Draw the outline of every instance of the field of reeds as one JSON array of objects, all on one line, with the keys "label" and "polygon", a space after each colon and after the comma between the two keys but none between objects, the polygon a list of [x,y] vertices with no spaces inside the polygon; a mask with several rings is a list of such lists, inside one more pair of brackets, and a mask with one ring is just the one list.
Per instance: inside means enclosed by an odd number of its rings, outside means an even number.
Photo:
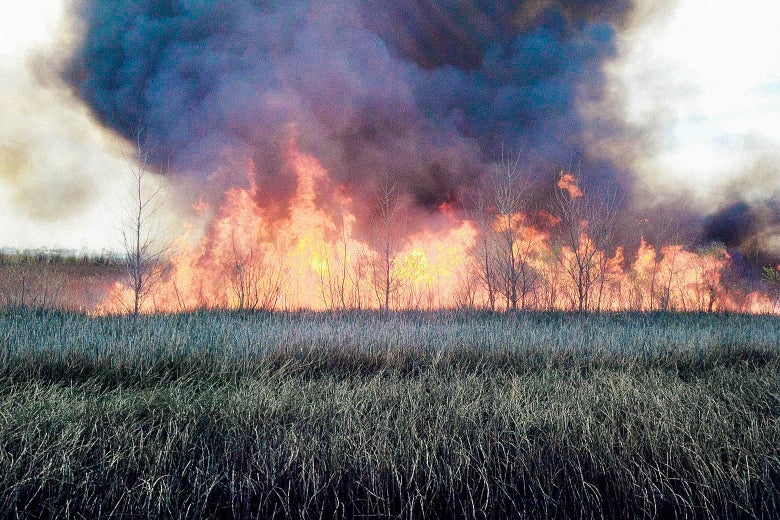
[{"label": "field of reeds", "polygon": [[272,518],[390,517],[411,518],[777,518],[780,514],[780,319],[775,317],[699,314],[597,314],[535,313],[507,315],[470,312],[395,313],[357,312],[339,314],[210,312],[132,317],[91,317],[68,313],[18,309],[0,311],[0,517],[15,518]]}]

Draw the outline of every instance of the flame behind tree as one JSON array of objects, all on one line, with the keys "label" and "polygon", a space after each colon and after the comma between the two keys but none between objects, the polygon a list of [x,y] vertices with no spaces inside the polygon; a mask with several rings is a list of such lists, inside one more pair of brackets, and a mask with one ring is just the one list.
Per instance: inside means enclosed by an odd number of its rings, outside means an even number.
[{"label": "flame behind tree", "polygon": [[560,190],[565,191],[570,199],[574,199],[582,197],[583,193],[577,184],[577,178],[569,172],[561,171],[556,185]]},{"label": "flame behind tree", "polygon": [[[475,235],[470,223],[451,215],[438,215],[439,229],[403,234],[403,201],[396,198],[392,184],[385,184],[378,193],[374,234],[364,240],[355,235],[352,224],[356,221],[352,200],[338,195],[338,190],[334,189],[333,211],[317,206],[315,186],[331,191],[328,174],[313,157],[299,152],[292,141],[285,155],[297,176],[297,189],[286,217],[270,216],[257,202],[262,186],[250,183],[249,188],[230,188],[202,237],[195,240],[185,237],[171,256],[164,274],[155,286],[153,301],[148,299],[139,302],[142,313],[160,310],[180,311],[201,308],[319,309],[372,308],[432,308],[452,306],[452,295],[465,269],[464,262]],[[126,310],[114,302],[130,297],[126,286],[115,286],[99,312],[112,313]]]},{"label": "flame behind tree", "polygon": [[536,283],[536,273],[530,262],[530,256],[533,250],[532,242],[524,236],[525,226],[523,209],[523,196],[526,191],[519,168],[519,156],[513,160],[502,155],[501,163],[497,166],[493,179],[493,191],[496,216],[493,232],[496,236],[496,245],[494,262],[494,271],[508,310],[526,309],[527,299],[532,292]]},{"label": "flame behind tree", "polygon": [[768,285],[770,294],[773,301],[772,312],[778,312],[780,309],[780,264],[775,267],[771,267],[765,266],[762,270],[762,280]]},{"label": "flame behind tree", "polygon": [[576,183],[576,177],[567,172],[561,172],[555,199],[557,216],[560,220],[558,237],[559,245],[554,250],[555,257],[573,286],[573,295],[577,311],[601,310],[604,296],[604,289],[610,275],[608,249],[612,244],[617,215],[614,205],[609,199],[593,197],[585,197]]},{"label": "flame behind tree", "polygon": [[[479,273],[478,279],[487,299],[487,308],[493,312],[496,308],[496,300],[497,284],[495,270],[495,259],[496,239],[494,231],[494,217],[488,205],[488,197],[484,190],[478,190],[473,202],[473,206],[470,217],[472,221],[476,223],[479,238],[472,251],[475,267],[475,271]],[[470,296],[467,300],[473,304],[474,298]]]},{"label": "flame behind tree", "polygon": [[[245,188],[229,188],[220,207],[199,207],[199,211],[214,213],[201,238],[184,240],[166,262],[164,273],[157,260],[153,291],[139,291],[138,312],[177,311],[200,308],[273,309],[440,309],[466,305],[481,308],[599,311],[640,310],[774,312],[776,302],[765,293],[741,293],[724,285],[724,274],[733,260],[724,247],[716,245],[689,250],[678,244],[656,246],[643,239],[633,254],[613,241],[618,216],[611,201],[582,189],[573,175],[555,192],[553,214],[541,209],[531,212],[523,203],[524,187],[515,163],[502,163],[494,174],[491,185],[478,196],[470,219],[460,209],[444,205],[423,215],[405,197],[401,197],[389,174],[376,188],[373,200],[355,200],[343,193],[315,157],[299,151],[295,140],[288,142],[285,158],[297,179],[287,215],[271,213],[259,203],[264,186],[252,182]],[[128,312],[128,307],[110,305],[112,301],[132,301],[133,287],[118,285],[100,312]],[[364,204],[373,211],[373,232],[363,236],[358,230],[358,215],[366,215]],[[255,165],[247,163],[248,179]]]},{"label": "flame behind tree", "polygon": [[372,264],[372,283],[379,306],[386,312],[390,311],[391,300],[400,289],[402,281],[398,275],[397,268],[398,243],[400,239],[398,215],[399,209],[397,187],[391,183],[387,173],[377,190],[377,215],[374,222],[373,230],[376,255],[375,260]]},{"label": "flame behind tree", "polygon": [[[372,285],[372,267],[377,261],[371,227],[376,222],[375,191],[386,173],[395,187],[406,234],[396,241],[393,300],[393,306],[447,306],[461,300],[485,307],[552,308],[601,308],[690,306],[685,290],[675,285],[681,278],[702,268],[687,264],[690,250],[667,250],[676,261],[665,259],[664,248],[677,244],[652,242],[656,261],[647,260],[651,288],[640,288],[632,266],[636,251],[611,245],[594,256],[596,280],[572,280],[563,263],[562,223],[541,226],[543,208],[516,212],[497,229],[490,199],[483,223],[458,215],[465,195],[488,186],[503,145],[533,162],[537,187],[546,193],[557,188],[572,200],[594,197],[590,190],[613,190],[626,200],[626,214],[639,209],[628,202],[636,199],[638,155],[622,152],[626,135],[636,136],[634,151],[652,150],[652,139],[619,116],[607,67],[621,52],[620,43],[635,14],[635,2],[591,1],[436,2],[413,0],[399,2],[302,0],[294,2],[145,2],[118,0],[108,9],[98,0],[82,0],[69,7],[81,34],[57,68],[74,97],[107,129],[131,140],[137,121],[144,121],[155,148],[149,159],[155,171],[170,163],[175,184],[192,186],[215,213],[203,243],[189,242],[189,252],[176,255],[155,300],[168,306],[247,305],[246,285],[259,277],[282,280],[275,307],[325,307],[378,306]],[[772,241],[780,214],[774,203],[719,214],[701,235],[705,216],[691,205],[667,203],[685,241],[700,235],[750,254],[749,243],[768,255],[761,262],[774,261]],[[300,129],[299,157],[320,168],[311,201],[302,204],[306,175],[283,144],[292,125]],[[453,267],[452,254],[469,235],[482,242],[481,269]],[[594,174],[593,183],[579,186],[573,174],[557,176],[556,166],[569,157],[581,157],[583,170]],[[261,222],[234,235],[218,231],[216,222],[235,222],[240,214]],[[527,286],[512,268],[519,253],[533,269]],[[741,308],[741,303],[721,291],[713,308]],[[660,283],[661,268],[672,263],[672,284]],[[581,238],[597,241],[596,233],[588,232],[567,248],[577,256]],[[178,292],[168,290],[168,278],[177,280]],[[488,277],[484,289],[469,281]],[[246,208],[236,208],[237,199],[248,199]],[[452,288],[457,277],[468,290]],[[751,192],[736,188],[737,200]],[[739,202],[727,194],[721,203]]]},{"label": "flame behind tree", "polygon": [[137,156],[134,160],[127,159],[130,164],[130,182],[128,190],[130,204],[126,207],[122,225],[122,239],[125,255],[125,277],[124,286],[129,289],[130,297],[128,302],[127,291],[119,291],[121,305],[127,305],[133,316],[137,318],[160,276],[162,263],[167,247],[161,243],[162,237],[158,216],[163,206],[165,193],[163,185],[153,183],[148,165],[149,147],[144,144],[142,137],[143,133],[140,129],[136,132],[135,149]]}]

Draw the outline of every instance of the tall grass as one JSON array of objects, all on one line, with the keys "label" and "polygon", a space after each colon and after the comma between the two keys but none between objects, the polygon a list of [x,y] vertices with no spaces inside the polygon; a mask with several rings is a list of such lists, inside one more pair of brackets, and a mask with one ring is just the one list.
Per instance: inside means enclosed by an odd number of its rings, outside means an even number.
[{"label": "tall grass", "polygon": [[617,314],[613,315],[445,313],[252,314],[215,312],[143,317],[135,326],[131,318],[91,318],[73,314],[11,310],[0,314],[0,515],[11,517],[357,517],[505,517],[556,518],[587,517],[772,518],[780,515],[780,320],[770,317],[729,315]]}]

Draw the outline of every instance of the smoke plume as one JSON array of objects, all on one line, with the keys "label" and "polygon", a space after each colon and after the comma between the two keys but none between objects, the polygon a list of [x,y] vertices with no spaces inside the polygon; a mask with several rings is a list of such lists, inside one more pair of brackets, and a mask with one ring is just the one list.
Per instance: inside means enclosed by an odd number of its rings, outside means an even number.
[{"label": "smoke plume", "polygon": [[[238,0],[207,2],[141,0],[104,2],[82,0],[73,7],[84,26],[83,40],[63,70],[63,76],[103,124],[131,139],[141,126],[154,146],[153,160],[218,193],[227,186],[247,183],[246,166],[259,187],[260,203],[270,211],[284,212],[296,180],[287,168],[282,145],[294,134],[302,151],[315,156],[330,173],[333,184],[360,198],[374,188],[379,178],[388,174],[401,191],[423,209],[456,202],[491,169],[503,149],[520,155],[536,174],[550,177],[573,160],[586,160],[595,180],[628,183],[608,161],[589,157],[583,132],[594,130],[577,109],[582,100],[600,97],[604,84],[603,63],[615,54],[615,34],[629,9],[628,1],[429,1],[369,2],[312,0],[295,2]],[[601,123],[600,133],[619,132],[619,128]]]},{"label": "smoke plume", "polygon": [[[631,165],[593,151],[592,142],[608,142],[612,136],[641,134],[609,114],[594,115],[582,107],[598,105],[606,96],[605,65],[617,55],[618,36],[635,8],[629,0],[471,0],[328,1],[224,0],[206,2],[143,0],[77,0],[71,8],[83,25],[83,38],[62,69],[62,76],[101,123],[129,139],[141,128],[153,144],[152,161],[186,179],[204,199],[217,203],[226,187],[257,184],[256,197],[269,216],[284,216],[297,180],[287,161],[285,144],[295,137],[300,151],[314,156],[329,172],[330,184],[319,191],[317,204],[327,208],[330,190],[338,189],[357,200],[369,200],[381,179],[388,177],[419,211],[430,211],[445,203],[458,205],[473,187],[482,185],[503,153],[517,154],[542,190],[553,190],[555,173],[575,162],[588,175],[590,184],[617,193],[620,200],[631,200],[632,189]],[[697,219],[704,227],[699,236],[743,247],[779,220],[773,206],[757,215],[748,204],[743,212],[736,197],[720,205],[721,213]],[[749,237],[731,237],[733,220],[753,219],[741,232],[759,225]],[[355,207],[359,220],[370,210]]]}]

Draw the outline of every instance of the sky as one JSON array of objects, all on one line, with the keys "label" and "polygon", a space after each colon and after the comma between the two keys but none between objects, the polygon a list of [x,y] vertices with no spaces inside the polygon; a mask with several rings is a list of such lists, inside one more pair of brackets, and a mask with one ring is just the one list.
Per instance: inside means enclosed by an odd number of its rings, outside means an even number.
[{"label": "sky", "polygon": [[[743,201],[773,210],[780,201],[780,6],[772,0],[743,0],[737,9],[732,2],[707,0],[671,0],[664,2],[634,2],[615,32],[603,38],[610,51],[583,51],[583,63],[599,66],[599,95],[583,95],[551,82],[569,102],[556,102],[561,111],[577,112],[576,120],[563,113],[538,133],[516,143],[520,150],[541,148],[555,129],[572,121],[583,126],[572,153],[604,157],[610,171],[625,171],[632,179],[632,195],[647,205],[682,195],[697,215],[716,215]],[[100,89],[79,78],[94,71],[84,41],[93,42],[89,24],[98,18],[76,17],[65,0],[31,0],[0,3],[0,247],[26,248],[47,247],[91,251],[120,248],[121,208],[127,199],[127,181],[135,156],[120,118],[137,112],[117,113],[116,105],[103,104]],[[433,136],[420,147],[459,173],[449,182],[410,182],[409,191],[423,204],[443,201],[428,191],[446,190],[486,162],[491,144],[464,100],[467,133],[422,92],[427,87],[440,94],[451,84],[471,93],[485,91],[479,77],[488,65],[472,65],[470,56],[448,56],[422,50],[412,58],[399,59],[358,30],[341,60],[353,68],[403,65],[403,72],[384,72],[396,86],[392,95],[379,95],[421,136],[433,125]],[[310,117],[319,95],[302,91],[301,80],[292,72],[279,87],[256,78],[266,73],[278,78],[289,62],[269,61],[238,80],[233,70],[225,71],[231,82],[222,82],[213,92],[252,81],[262,92],[264,103],[283,114],[263,119],[263,126],[286,122],[295,114],[304,130],[311,128],[321,132],[324,119],[341,129],[342,122],[331,114]],[[172,160],[179,169],[205,170],[204,180],[223,158],[218,150],[257,140],[244,134],[202,138],[178,137],[172,118],[153,105],[142,113],[152,120],[165,148],[198,148],[198,152],[181,153]],[[313,51],[340,31],[310,30],[312,40],[294,55],[297,61],[324,59]],[[347,72],[336,78],[352,98],[378,102],[360,89],[378,89],[356,71],[357,82],[344,85]],[[325,138],[303,143],[322,157],[342,156],[344,147],[333,149]],[[773,213],[763,247],[780,255],[780,231]],[[197,114],[220,119],[237,112],[214,97],[218,109]],[[180,84],[171,81],[158,89],[163,104],[181,91]],[[179,222],[182,202],[174,189],[168,203],[172,221]],[[499,121],[508,132],[525,130],[519,123],[503,122],[495,113],[483,121]],[[566,143],[556,141],[555,152],[540,151],[540,163],[557,156]],[[513,111],[519,97],[509,97],[494,111]],[[344,159],[333,159],[333,170],[347,169],[353,164]],[[365,63],[350,53],[355,46],[371,57]],[[341,28],[320,12],[316,23]],[[503,86],[491,91],[491,98],[498,106]],[[518,118],[539,118],[536,113],[518,111]],[[598,32],[587,33],[589,43],[601,41]],[[393,144],[393,149],[410,150],[408,143]],[[451,158],[452,148],[470,159]],[[213,157],[205,162],[200,156],[206,148]],[[575,52],[582,50],[581,39],[574,39]],[[384,164],[377,157],[361,164]],[[444,140],[457,140],[452,147],[441,146]],[[165,185],[169,178],[160,176],[154,180]],[[366,33],[384,35],[382,27]],[[538,41],[528,37],[523,48]],[[363,182],[339,173],[349,182]],[[483,63],[492,55],[485,50]]]},{"label": "sky", "polygon": [[[730,172],[747,169],[761,156],[768,158],[780,152],[780,55],[776,50],[780,45],[780,4],[769,0],[748,0],[735,9],[731,2],[704,0],[679,0],[669,12],[638,16],[636,27],[626,33],[623,56],[615,63],[614,74],[618,82],[628,88],[626,119],[636,124],[650,126],[662,134],[658,151],[641,169],[649,176],[655,175],[666,184],[686,183],[709,195],[731,177]],[[774,190],[780,182],[780,173],[775,162]]]},{"label": "sky", "polygon": [[106,215],[115,203],[117,181],[127,167],[122,160],[126,150],[119,139],[99,127],[86,109],[61,86],[48,81],[39,70],[46,54],[59,45],[68,45],[63,3],[58,0],[32,0],[28,2],[4,2],[0,7],[0,247],[25,248],[61,248],[94,251],[117,248],[117,234]]}]

